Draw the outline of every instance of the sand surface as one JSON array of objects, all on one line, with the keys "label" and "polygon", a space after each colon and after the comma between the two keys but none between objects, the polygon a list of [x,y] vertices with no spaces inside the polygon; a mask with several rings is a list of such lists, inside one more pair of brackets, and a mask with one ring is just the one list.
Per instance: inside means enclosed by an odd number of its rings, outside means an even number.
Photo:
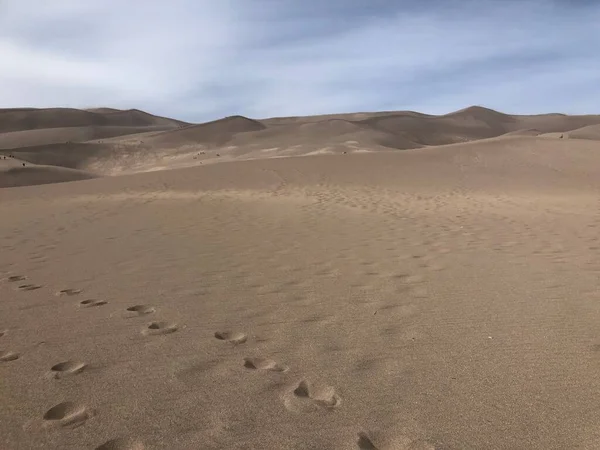
[{"label": "sand surface", "polygon": [[600,257],[600,154],[597,140],[518,134],[437,147],[397,151],[258,159],[71,182],[0,189],[0,449],[16,449],[278,449],[351,450],[600,449]]}]

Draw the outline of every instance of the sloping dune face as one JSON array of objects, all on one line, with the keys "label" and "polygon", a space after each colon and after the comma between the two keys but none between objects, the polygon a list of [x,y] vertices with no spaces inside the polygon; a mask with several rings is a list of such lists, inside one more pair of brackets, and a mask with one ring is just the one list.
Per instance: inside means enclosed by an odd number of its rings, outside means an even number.
[{"label": "sloping dune face", "polygon": [[[274,139],[282,147],[248,161],[229,156],[231,162],[61,183],[0,189],[0,364],[1,388],[0,429],[3,449],[321,449],[519,449],[538,450],[591,449],[598,448],[600,344],[598,293],[600,234],[600,155],[597,141],[556,136],[511,135],[403,150],[360,151],[360,144],[345,142],[366,139],[369,127],[344,117],[264,125],[235,119],[239,131],[222,147],[224,122],[209,126],[213,141],[205,140],[205,153],[237,154],[233,142]],[[336,136],[327,155],[272,158],[286,147],[282,135],[309,148],[315,136]],[[101,149],[98,159],[114,158],[115,144],[73,143],[71,148],[22,152],[30,159],[48,152],[47,158]],[[24,179],[42,169],[14,157],[0,161]],[[460,116],[455,119],[485,135],[484,120]],[[388,123],[377,138],[398,132]],[[150,142],[153,133],[132,140]],[[73,173],[79,169],[43,168]],[[537,128],[517,123],[518,130]],[[302,135],[288,135],[289,126]]]}]

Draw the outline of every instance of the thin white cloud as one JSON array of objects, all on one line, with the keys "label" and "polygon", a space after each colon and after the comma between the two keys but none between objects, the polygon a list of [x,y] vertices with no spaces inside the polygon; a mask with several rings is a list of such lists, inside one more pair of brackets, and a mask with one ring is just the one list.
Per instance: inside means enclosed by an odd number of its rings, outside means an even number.
[{"label": "thin white cloud", "polygon": [[[219,1],[219,7],[209,6],[211,0],[182,2],[130,1],[77,2],[69,0],[59,0],[51,4],[42,0],[10,0],[2,5],[0,27],[3,31],[0,35],[0,82],[3,86],[0,103],[25,104],[44,106],[65,104],[64,91],[70,90],[74,99],[81,97],[69,106],[107,103],[125,107],[135,104],[165,105],[171,97],[217,78],[228,51],[235,49],[236,26],[230,26],[232,7],[225,1]],[[198,14],[204,9],[211,14]]]},{"label": "thin white cloud", "polygon": [[478,103],[512,112],[587,112],[600,102],[600,94],[588,88],[595,81],[600,81],[600,60],[595,56],[600,45],[600,6],[574,6],[555,0],[428,2],[428,7],[414,8],[411,2],[381,2],[377,14],[358,7],[361,3],[333,0],[329,3],[256,0],[133,0],[127,1],[101,0],[4,0],[0,5],[0,55],[0,106],[97,106],[134,107],[198,122],[234,113],[260,117],[380,109],[410,109],[441,113]]}]

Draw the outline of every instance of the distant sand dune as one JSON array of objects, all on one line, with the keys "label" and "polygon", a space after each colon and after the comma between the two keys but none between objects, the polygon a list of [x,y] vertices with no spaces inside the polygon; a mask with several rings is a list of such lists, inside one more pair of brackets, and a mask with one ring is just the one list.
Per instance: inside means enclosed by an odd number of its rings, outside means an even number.
[{"label": "distant sand dune", "polygon": [[232,137],[238,133],[246,133],[252,131],[264,130],[267,127],[258,121],[239,116],[234,116],[198,125],[192,125],[176,130],[164,132],[153,137],[152,142],[156,144],[163,144],[169,146],[180,144],[211,144],[217,146],[226,144]]},{"label": "distant sand dune", "polygon": [[47,109],[0,109],[0,133],[15,131],[36,130],[47,128],[81,127],[92,126],[128,126],[132,127],[149,126],[181,126],[187,123],[153,115],[135,109],[123,111],[119,110],[108,112],[103,111],[97,112],[67,108],[49,108]]},{"label": "distant sand dune", "polygon": [[599,140],[600,116],[569,116],[561,114],[549,114],[528,116],[510,115],[479,106],[473,106],[446,115],[434,116],[411,111],[369,112],[256,120],[240,116],[233,116],[201,124],[192,124],[153,115],[137,110],[119,110],[111,108],[97,108],[82,110],[65,108],[33,109],[29,108],[0,110],[0,154],[13,154],[30,164],[50,165],[75,169],[101,176],[165,170],[237,160],[382,151],[396,151],[457,144],[495,138],[515,136],[566,137]]},{"label": "distant sand dune", "polygon": [[72,142],[82,142],[94,140],[108,139],[121,136],[142,133],[166,131],[173,128],[172,126],[140,126],[136,127],[124,126],[83,126],[81,127],[47,128],[32,130],[8,132],[0,134],[0,149],[10,149],[24,147],[29,147]]}]

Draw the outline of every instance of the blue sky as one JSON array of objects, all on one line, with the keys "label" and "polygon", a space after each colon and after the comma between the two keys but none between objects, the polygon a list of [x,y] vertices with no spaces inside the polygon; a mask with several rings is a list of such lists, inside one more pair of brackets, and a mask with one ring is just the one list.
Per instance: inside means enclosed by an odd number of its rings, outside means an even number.
[{"label": "blue sky", "polygon": [[198,123],[236,113],[257,118],[276,116],[383,110],[413,110],[440,115],[475,104],[511,113],[600,113],[600,1],[519,0],[163,0],[0,0],[0,107],[47,106],[137,108]]}]

